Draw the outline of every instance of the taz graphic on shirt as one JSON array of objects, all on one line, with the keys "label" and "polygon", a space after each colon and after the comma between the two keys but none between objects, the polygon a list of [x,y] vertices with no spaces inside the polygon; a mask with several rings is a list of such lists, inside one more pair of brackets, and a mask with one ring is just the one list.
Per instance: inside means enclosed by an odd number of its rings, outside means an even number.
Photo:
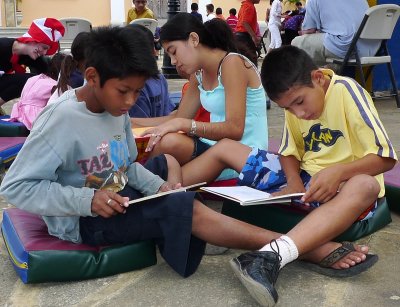
[{"label": "taz graphic on shirt", "polygon": [[85,187],[88,187],[98,189],[110,190],[116,192],[120,191],[124,188],[128,181],[128,179],[125,172],[129,164],[129,153],[126,140],[121,138],[120,135],[109,141],[104,141],[97,147],[98,155],[93,156],[90,158],[77,161],[80,167],[82,173],[85,177]]},{"label": "taz graphic on shirt", "polygon": [[332,130],[328,128],[321,128],[322,124],[318,123],[310,127],[308,135],[303,138],[305,146],[305,152],[310,151],[317,152],[321,150],[321,145],[329,146],[333,146],[336,142],[339,137],[344,137],[343,133],[338,130]]}]

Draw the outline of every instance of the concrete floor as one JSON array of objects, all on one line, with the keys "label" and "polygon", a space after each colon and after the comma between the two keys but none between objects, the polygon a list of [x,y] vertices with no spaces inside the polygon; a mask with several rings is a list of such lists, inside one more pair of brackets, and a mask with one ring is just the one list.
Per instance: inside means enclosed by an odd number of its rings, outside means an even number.
[{"label": "concrete floor", "polygon": [[[228,263],[231,258],[239,254],[240,250],[228,250],[224,255],[205,256],[197,272],[191,277],[184,279],[177,275],[160,257],[157,265],[144,269],[99,279],[78,282],[58,283],[49,283],[34,285],[25,285],[19,280],[10,263],[3,240],[0,240],[0,306],[172,306],[258,306],[237,279],[233,275]],[[400,215],[392,213],[393,222],[383,229],[358,241],[369,245],[372,253],[376,253],[380,256],[378,263],[368,271],[356,277],[345,279],[336,279],[322,276],[306,270],[297,262],[289,265],[282,270],[279,277],[277,287],[279,298],[278,306],[400,306],[400,255]],[[394,99],[375,101],[380,115],[399,156],[400,147],[400,109],[396,108]],[[268,114],[270,137],[280,137],[283,121],[283,111],[273,104]],[[180,90],[184,80],[169,80],[170,91]],[[4,200],[0,199],[0,210],[8,206]],[[220,203],[211,203],[212,207],[218,210]],[[10,109],[11,104],[7,104],[6,109]]]}]

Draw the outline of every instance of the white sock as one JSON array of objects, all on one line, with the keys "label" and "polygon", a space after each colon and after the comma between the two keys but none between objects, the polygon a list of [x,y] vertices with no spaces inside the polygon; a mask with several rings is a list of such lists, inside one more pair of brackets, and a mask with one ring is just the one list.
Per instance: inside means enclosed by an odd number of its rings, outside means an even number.
[{"label": "white sock", "polygon": [[270,243],[261,248],[260,251],[268,251],[279,252],[280,255],[282,259],[280,268],[282,268],[287,264],[297,259],[298,257],[298,250],[293,240],[284,234],[283,236],[272,242],[272,247]]}]

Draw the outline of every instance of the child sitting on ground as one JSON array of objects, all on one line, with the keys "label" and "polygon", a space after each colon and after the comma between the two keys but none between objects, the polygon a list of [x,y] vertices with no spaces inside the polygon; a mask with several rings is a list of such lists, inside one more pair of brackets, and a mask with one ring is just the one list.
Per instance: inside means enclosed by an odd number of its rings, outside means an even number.
[{"label": "child sitting on ground", "polygon": [[[175,106],[170,99],[167,80],[161,72],[157,77],[146,80],[145,86],[141,89],[140,94],[136,102],[129,111],[130,118],[149,118],[160,117],[168,115],[174,110]],[[126,27],[134,27],[143,32],[148,39],[153,45],[153,34],[147,27],[136,24],[131,24]],[[156,54],[156,49],[153,47],[151,52],[154,57]]]},{"label": "child sitting on ground", "polygon": [[[297,258],[298,253],[308,252],[317,244],[308,242],[319,241],[320,237],[303,222],[298,232],[294,231],[292,237],[299,244],[297,248],[289,237],[241,222],[212,210],[199,201],[194,192],[178,192],[130,206],[127,200],[179,187],[179,164],[170,156],[161,155],[148,160],[145,166],[135,162],[137,152],[132,133],[128,110],[135,102],[147,78],[156,76],[158,72],[156,62],[150,51],[151,46],[141,31],[128,27],[108,27],[92,30],[87,41],[85,78],[87,82],[83,87],[65,92],[54,104],[46,107],[35,122],[32,131],[1,184],[0,193],[11,203],[22,209],[41,215],[47,226],[50,234],[64,240],[94,245],[129,244],[150,238],[156,242],[164,259],[179,274],[186,277],[195,272],[203,256],[206,241],[215,245],[248,250],[259,250],[246,257],[258,282],[262,280],[268,289],[262,288],[261,299],[273,303],[278,299],[273,285],[277,277],[279,267]],[[372,202],[378,189],[376,181],[371,177],[372,183],[366,178],[360,181],[366,183],[363,203]],[[350,252],[341,265],[364,261],[367,249]],[[303,256],[314,261],[336,243],[329,243]],[[276,253],[268,243],[280,237],[289,244]]]},{"label": "child sitting on ground", "polygon": [[[316,207],[307,217],[307,222],[298,225],[287,234],[299,249],[305,241],[292,232],[302,229],[314,234],[307,243],[314,248],[341,234],[359,218],[366,219],[373,215],[377,198],[385,196],[383,173],[393,168],[397,159],[395,151],[380,120],[372,100],[368,92],[352,79],[335,75],[332,70],[318,69],[306,52],[293,46],[286,46],[269,52],[263,63],[261,73],[263,85],[269,97],[285,110],[285,124],[281,144],[278,155],[256,148],[252,148],[229,139],[222,140],[196,159],[186,164],[182,168],[184,185],[205,181],[209,182],[215,179],[224,168],[229,167],[240,172],[238,184],[272,192],[279,190],[275,195],[299,192],[305,192],[302,201]],[[251,274],[242,259],[247,259],[241,256],[233,260],[237,265],[236,270],[246,284],[245,274]],[[337,268],[335,262],[339,257],[323,264]],[[318,271],[334,275],[334,271],[315,267]],[[286,243],[278,238],[277,243],[281,250]],[[342,248],[338,242],[337,247]]]},{"label": "child sitting on ground", "polygon": [[74,39],[71,46],[71,54],[66,56],[62,64],[60,73],[58,77],[57,88],[55,92],[52,95],[49,100],[49,104],[53,103],[59,96],[69,89],[77,88],[83,85],[84,83],[83,73],[85,68],[85,47],[87,43],[87,39],[89,35],[89,32],[80,32]]},{"label": "child sitting on ground", "polygon": [[23,88],[20,99],[15,105],[14,103],[10,117],[10,121],[17,121],[22,123],[26,126],[28,130],[31,130],[33,122],[47,104],[50,97],[56,88],[57,82],[57,78],[59,74],[62,62],[65,56],[63,53],[56,53],[50,60],[48,71],[28,79]]}]

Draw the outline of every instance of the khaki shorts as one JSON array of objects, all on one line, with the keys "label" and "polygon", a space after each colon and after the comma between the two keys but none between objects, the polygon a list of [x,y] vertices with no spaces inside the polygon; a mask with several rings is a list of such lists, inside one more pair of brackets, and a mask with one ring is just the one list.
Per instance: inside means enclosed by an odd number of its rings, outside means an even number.
[{"label": "khaki shorts", "polygon": [[313,60],[316,65],[320,67],[326,65],[326,58],[330,58],[332,57],[336,58],[337,56],[325,48],[323,44],[324,33],[315,33],[313,34],[307,34],[295,37],[292,41],[291,45],[295,46],[307,52]]}]

